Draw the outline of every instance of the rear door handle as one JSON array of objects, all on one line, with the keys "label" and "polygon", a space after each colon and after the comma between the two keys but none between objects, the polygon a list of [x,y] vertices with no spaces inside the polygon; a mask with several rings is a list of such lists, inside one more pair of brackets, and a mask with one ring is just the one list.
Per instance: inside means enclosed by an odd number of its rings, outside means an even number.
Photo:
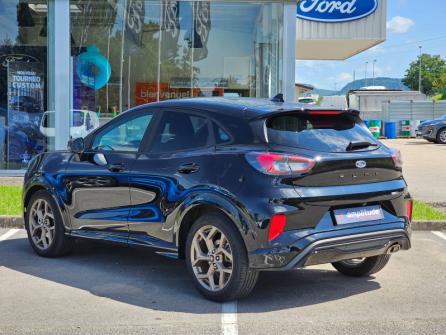
[{"label": "rear door handle", "polygon": [[197,172],[199,169],[199,165],[195,163],[189,163],[180,166],[177,171],[180,173],[185,174],[189,174]]},{"label": "rear door handle", "polygon": [[126,165],[122,163],[118,163],[116,164],[110,164],[108,165],[108,169],[112,172],[123,172],[127,170]]}]

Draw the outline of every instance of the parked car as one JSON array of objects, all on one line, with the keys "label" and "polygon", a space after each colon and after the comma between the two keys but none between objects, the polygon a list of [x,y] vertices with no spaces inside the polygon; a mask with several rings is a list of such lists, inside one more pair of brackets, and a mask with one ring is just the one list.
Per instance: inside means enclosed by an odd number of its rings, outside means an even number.
[{"label": "parked car", "polygon": [[446,115],[444,115],[438,119],[426,121],[420,124],[416,131],[417,136],[425,139],[430,142],[442,144],[446,144]]},{"label": "parked car", "polygon": [[42,111],[41,108],[41,104],[34,98],[30,96],[12,96],[10,99],[10,107],[12,110],[33,113],[38,113]]},{"label": "parked car", "polygon": [[317,101],[315,98],[309,97],[300,97],[299,99],[298,97],[298,102],[301,103],[305,104],[316,105]]},{"label": "parked car", "polygon": [[166,101],[139,106],[116,117],[87,136],[70,142],[70,151],[41,154],[31,162],[24,180],[24,215],[30,244],[37,254],[48,257],[60,256],[71,251],[75,237],[149,247],[163,255],[185,259],[193,283],[206,298],[217,301],[239,299],[249,294],[254,287],[260,271],[282,271],[331,262],[339,272],[349,276],[368,276],[383,269],[394,252],[410,249],[412,201],[403,178],[400,154],[375,140],[359,117],[359,112],[351,110],[326,110],[312,106],[259,99],[198,98]]},{"label": "parked car", "polygon": [[[72,138],[85,137],[93,130],[99,127],[99,119],[96,113],[91,111],[85,110],[72,110],[72,125],[70,128],[70,135]],[[50,111],[44,113],[40,123],[40,131],[43,136],[48,137],[55,137],[55,128],[52,126],[50,126],[50,118],[54,118],[54,112]]]}]

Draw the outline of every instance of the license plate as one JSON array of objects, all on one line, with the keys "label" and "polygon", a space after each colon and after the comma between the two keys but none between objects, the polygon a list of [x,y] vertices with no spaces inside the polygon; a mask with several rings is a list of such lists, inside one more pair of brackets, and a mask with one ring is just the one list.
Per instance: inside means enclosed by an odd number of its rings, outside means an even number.
[{"label": "license plate", "polygon": [[370,221],[375,221],[384,219],[383,209],[379,206],[369,206],[367,207],[354,208],[340,209],[334,211],[336,222],[339,225],[355,223]]}]

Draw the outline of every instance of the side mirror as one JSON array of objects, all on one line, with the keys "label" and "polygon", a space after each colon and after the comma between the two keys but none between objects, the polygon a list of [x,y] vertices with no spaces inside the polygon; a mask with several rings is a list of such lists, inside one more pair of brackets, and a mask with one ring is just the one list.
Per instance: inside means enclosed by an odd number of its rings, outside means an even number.
[{"label": "side mirror", "polygon": [[71,152],[79,154],[83,152],[85,148],[84,138],[77,138],[75,139],[73,139],[68,142],[68,148]]}]

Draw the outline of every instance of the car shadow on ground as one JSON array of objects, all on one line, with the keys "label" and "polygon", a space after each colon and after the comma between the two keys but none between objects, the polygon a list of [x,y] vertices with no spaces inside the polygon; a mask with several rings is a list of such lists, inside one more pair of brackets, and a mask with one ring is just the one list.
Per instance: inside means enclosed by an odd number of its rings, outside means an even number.
[{"label": "car shadow on ground", "polygon": [[[189,278],[184,261],[166,258],[148,250],[84,241],[77,244],[74,252],[66,257],[49,259],[37,256],[33,251],[25,238],[5,240],[0,245],[0,265],[15,271],[57,283],[87,291],[94,295],[133,305],[156,310],[203,314],[221,312],[220,304],[207,301],[197,292]],[[344,298],[379,289],[380,285],[371,278],[351,278],[340,275],[336,271],[307,268],[290,272],[261,272],[257,286],[249,297],[242,301],[243,307],[239,313],[247,308],[251,314],[312,305]]]}]

